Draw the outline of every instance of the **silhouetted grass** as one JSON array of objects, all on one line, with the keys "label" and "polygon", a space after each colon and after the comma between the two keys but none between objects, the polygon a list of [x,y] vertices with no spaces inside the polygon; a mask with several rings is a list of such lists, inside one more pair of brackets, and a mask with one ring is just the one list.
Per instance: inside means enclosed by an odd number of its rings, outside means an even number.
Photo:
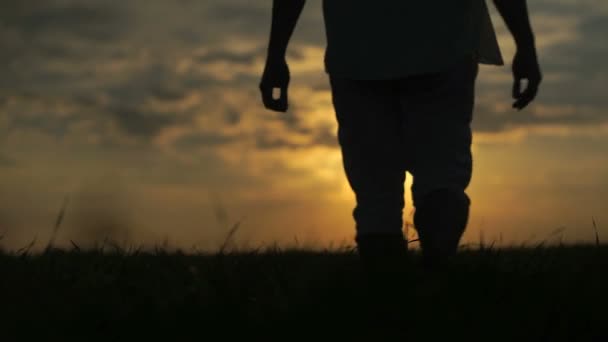
[{"label": "silhouetted grass", "polygon": [[81,250],[75,243],[72,251],[49,249],[43,254],[32,254],[25,250],[0,253],[1,335],[12,336],[8,341],[41,338],[56,340],[60,337],[80,337],[86,340],[134,340],[169,338],[173,340],[206,340],[217,335],[228,341],[238,337],[261,337],[287,340],[311,337],[321,341],[334,334],[342,339],[360,336],[400,335],[410,340],[445,338],[481,340],[526,340],[543,341],[566,340],[590,340],[608,336],[606,308],[608,304],[608,246],[602,245],[517,248],[463,250],[449,269],[439,272],[429,272],[419,268],[419,256],[415,252],[401,265],[390,286],[370,282],[361,274],[356,253],[348,249],[329,251],[284,250],[276,248],[260,251],[238,252],[222,249],[221,253],[192,255],[164,250],[144,251],[140,249],[106,248],[105,252]]}]

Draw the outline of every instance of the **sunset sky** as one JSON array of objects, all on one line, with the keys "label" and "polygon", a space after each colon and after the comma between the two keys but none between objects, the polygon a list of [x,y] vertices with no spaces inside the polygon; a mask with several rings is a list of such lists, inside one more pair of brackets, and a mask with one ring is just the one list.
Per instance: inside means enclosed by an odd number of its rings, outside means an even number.
[{"label": "sunset sky", "polygon": [[[336,135],[337,128],[323,62],[325,39],[320,0],[309,0],[289,48],[289,59],[292,75],[289,113],[276,113],[263,110],[257,87],[263,66],[270,23],[271,1],[225,0],[25,0],[0,3],[0,234],[4,248],[20,248],[36,237],[40,247],[45,245],[65,196],[70,195],[65,219],[57,237],[60,244],[69,245],[70,239],[82,245],[107,236],[137,244],[152,244],[166,240],[175,247],[205,249],[219,246],[233,223],[242,222],[235,241],[248,247],[277,242],[317,245],[352,243],[354,197],[345,178]],[[608,98],[606,91],[608,76],[608,2],[601,0],[529,0],[544,79],[537,101],[522,113],[511,110],[511,75],[509,67],[481,67],[477,88],[477,104],[474,116],[474,176],[468,191],[472,201],[471,216],[464,242],[477,243],[482,233],[486,242],[527,243],[563,238],[563,242],[592,241],[594,232],[591,218],[595,217],[601,238],[608,242]],[[510,63],[514,50],[513,42],[496,10],[490,5],[504,57]],[[410,193],[411,177],[408,173],[405,220],[412,222]]]}]

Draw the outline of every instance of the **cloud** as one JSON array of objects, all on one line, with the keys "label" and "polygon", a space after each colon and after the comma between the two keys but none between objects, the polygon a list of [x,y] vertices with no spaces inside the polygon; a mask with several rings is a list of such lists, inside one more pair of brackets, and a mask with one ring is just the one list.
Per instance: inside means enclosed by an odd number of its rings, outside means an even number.
[{"label": "cloud", "polygon": [[234,142],[238,140],[238,136],[233,136],[225,135],[220,132],[203,132],[199,131],[199,132],[184,135],[178,138],[174,143],[174,145],[176,148],[189,150],[194,148],[205,147],[215,147],[215,146],[228,144]]},{"label": "cloud", "polygon": [[234,52],[222,50],[214,50],[196,58],[196,62],[203,64],[213,63],[218,62],[223,62],[231,64],[241,64],[250,65],[260,56],[261,52],[257,51],[251,52]]},{"label": "cloud", "polygon": [[321,146],[325,147],[334,148],[338,147],[338,143],[337,134],[336,130],[328,126],[321,126],[315,133],[311,142],[311,146]]},{"label": "cloud", "polygon": [[307,149],[317,147],[321,147],[334,148],[338,147],[338,143],[336,133],[329,125],[322,125],[305,132],[309,134],[299,136],[291,135],[287,136],[272,134],[266,130],[258,130],[255,137],[256,147],[261,150],[290,149]]},{"label": "cloud", "polygon": [[17,160],[13,158],[3,154],[0,154],[0,168],[6,168],[13,167],[17,165]]},{"label": "cloud", "polygon": [[[135,1],[127,3],[116,1],[73,1],[46,0],[37,2],[3,3],[1,18],[7,29],[0,34],[0,41],[11,54],[1,81],[0,96],[14,98],[14,102],[6,113],[13,131],[33,129],[57,138],[66,137],[72,127],[87,126],[106,139],[120,139],[120,134],[146,142],[152,140],[167,128],[191,125],[202,116],[219,118],[215,129],[222,130],[220,123],[229,128],[242,124],[243,112],[239,106],[225,100],[219,92],[223,88],[227,92],[249,94],[250,101],[257,100],[260,64],[265,56],[270,14],[270,4],[255,4],[245,1],[208,2],[186,1],[167,3],[160,1]],[[289,133],[311,134],[310,129],[302,125],[296,115],[281,117]],[[297,45],[307,40],[294,37],[294,45],[290,50],[290,58],[298,62],[306,58]],[[175,33],[199,37],[175,43],[173,39]],[[158,16],[173,12],[179,20],[166,19],[159,25]],[[317,13],[303,18],[312,18],[321,19]],[[263,126],[264,117],[259,117],[259,124]],[[118,132],[108,132],[113,126]]]},{"label": "cloud", "polygon": [[[510,90],[512,81],[509,69],[485,69],[480,75],[478,88],[476,114],[473,123],[474,130],[483,133],[500,133],[504,131],[547,126],[562,127],[583,127],[591,125],[600,125],[608,123],[608,117],[604,114],[608,108],[608,100],[603,93],[605,81],[608,76],[608,66],[603,62],[608,54],[608,47],[602,43],[604,34],[608,29],[605,16],[598,13],[608,13],[608,6],[592,1],[559,1],[557,2],[542,2],[531,4],[531,19],[536,32],[541,67],[544,77],[537,99],[525,111],[517,112],[511,108]],[[503,42],[503,48],[510,47]]]},{"label": "cloud", "polygon": [[18,30],[29,36],[49,35],[58,33],[95,41],[115,40],[118,36],[126,23],[124,9],[117,6],[118,2],[114,1],[89,1],[85,3],[78,1],[28,1],[12,2],[3,4],[0,17],[7,28]]},{"label": "cloud", "polygon": [[286,138],[280,137],[271,137],[261,132],[256,136],[256,148],[262,150],[287,149],[298,149],[305,148],[309,145],[291,141]]},{"label": "cloud", "polygon": [[287,130],[288,133],[311,134],[312,132],[311,128],[304,125],[304,121],[302,117],[305,114],[301,111],[300,111],[297,105],[292,103],[291,106],[292,107],[289,111],[285,113],[280,113],[277,117],[276,115],[276,120],[280,121],[284,126]]},{"label": "cloud", "polygon": [[130,135],[149,139],[154,137],[159,134],[164,127],[175,124],[180,121],[178,119],[161,114],[153,113],[146,113],[134,108],[124,107],[109,111],[109,113],[114,120],[124,132]]},{"label": "cloud", "polygon": [[0,6],[0,21],[3,25],[0,35],[0,43],[3,47],[3,52],[0,56],[0,62],[14,72],[13,77],[18,77],[25,63],[44,70],[48,63],[63,61],[77,62],[81,59],[93,56],[103,50],[109,44],[115,44],[123,40],[129,30],[130,23],[128,9],[116,1],[69,1],[45,0],[43,1],[17,1],[3,2]]},{"label": "cloud", "polygon": [[223,117],[226,124],[231,126],[236,125],[241,121],[242,115],[239,111],[233,108],[228,108],[225,112]]},{"label": "cloud", "polygon": [[[270,32],[271,12],[271,3],[265,2],[260,3],[243,0],[229,0],[221,1],[211,2],[208,9],[204,14],[208,21],[216,26],[222,27],[222,32],[224,37],[232,35],[257,39],[265,45],[268,34]],[[321,7],[321,1],[309,1],[300,20],[292,41],[295,45],[302,44],[324,45],[325,35]]]},{"label": "cloud", "polygon": [[[9,53],[0,58],[11,57],[0,83],[0,95],[21,99],[7,113],[13,130],[33,128],[56,137],[63,137],[77,127],[86,126],[109,139],[132,138],[148,144],[169,128],[191,127],[202,132],[181,139],[192,144],[221,143],[238,139],[251,142],[260,149],[281,148],[306,148],[319,145],[336,147],[334,133],[319,129],[311,113],[319,103],[311,100],[311,94],[297,90],[305,87],[313,92],[329,93],[322,63],[322,52],[325,44],[320,2],[309,2],[293,37],[289,51],[295,77],[292,83],[290,113],[253,116],[252,108],[243,109],[244,103],[260,107],[257,88],[270,27],[270,4],[236,0],[202,2],[186,0],[169,3],[161,1],[98,1],[47,0],[35,2],[3,2],[0,17],[6,28],[0,34],[0,41]],[[608,68],[601,62],[608,53],[606,46],[599,43],[608,27],[603,15],[607,7],[596,1],[564,1],[537,1],[531,5],[532,18],[541,50],[540,55],[545,78],[538,100],[525,113],[516,113],[509,108],[510,79],[507,69],[489,69],[480,76],[477,109],[473,127],[478,132],[490,133],[538,125],[585,125],[606,123],[605,111],[608,103],[602,91]],[[272,136],[259,136],[253,126],[273,131]],[[495,20],[503,37],[507,34],[501,20]],[[207,135],[210,128],[219,133],[214,138]],[[238,104],[228,94],[240,94]],[[239,134],[225,133],[238,128],[244,130]],[[328,124],[333,118],[326,115],[324,123]],[[113,126],[118,132],[109,133]]]},{"label": "cloud", "polygon": [[477,113],[474,118],[472,125],[473,129],[477,132],[484,133],[497,133],[503,131],[514,129],[530,127],[540,127],[549,125],[567,127],[574,127],[578,126],[583,127],[590,125],[600,125],[608,122],[597,108],[590,106],[560,105],[556,104],[550,105],[539,103],[535,104],[525,111],[520,112],[510,109],[510,106],[499,106],[499,108],[493,108],[486,104],[477,105]]}]

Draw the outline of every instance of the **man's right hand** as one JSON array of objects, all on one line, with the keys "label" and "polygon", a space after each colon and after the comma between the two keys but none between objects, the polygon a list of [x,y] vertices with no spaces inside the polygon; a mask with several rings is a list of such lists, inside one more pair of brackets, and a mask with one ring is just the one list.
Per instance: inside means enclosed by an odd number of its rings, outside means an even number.
[{"label": "man's right hand", "polygon": [[[290,80],[290,74],[288,65],[284,59],[271,59],[270,57],[267,61],[259,87],[264,105],[268,109],[280,112],[286,112],[288,108],[288,88]],[[273,92],[277,87],[280,91],[278,98],[274,99]]]}]

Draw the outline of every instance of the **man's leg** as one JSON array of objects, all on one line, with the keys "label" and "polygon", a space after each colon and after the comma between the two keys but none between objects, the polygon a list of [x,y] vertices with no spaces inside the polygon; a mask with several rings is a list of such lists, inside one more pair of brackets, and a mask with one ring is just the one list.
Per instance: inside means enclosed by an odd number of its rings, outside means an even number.
[{"label": "man's leg", "polygon": [[338,125],[338,139],[342,150],[343,164],[348,181],[356,196],[356,206],[352,213],[356,223],[356,239],[360,255],[364,259],[376,258],[381,254],[391,255],[405,253],[406,244],[402,230],[403,223],[402,218],[404,203],[404,189],[405,173],[401,162],[402,132],[401,128],[402,115],[395,81],[363,81],[349,80],[330,77],[333,99]]},{"label": "man's leg", "polygon": [[455,253],[460,239],[468,221],[470,200],[465,191],[470,182],[472,174],[472,156],[471,152],[472,134],[470,126],[474,104],[474,90],[478,67],[477,61],[470,56],[445,72],[410,77],[402,81],[400,89],[403,109],[406,113],[404,124],[405,138],[408,155],[406,166],[414,177],[412,188],[413,200],[415,208],[414,224],[419,236],[425,262],[434,263],[441,263]]}]

